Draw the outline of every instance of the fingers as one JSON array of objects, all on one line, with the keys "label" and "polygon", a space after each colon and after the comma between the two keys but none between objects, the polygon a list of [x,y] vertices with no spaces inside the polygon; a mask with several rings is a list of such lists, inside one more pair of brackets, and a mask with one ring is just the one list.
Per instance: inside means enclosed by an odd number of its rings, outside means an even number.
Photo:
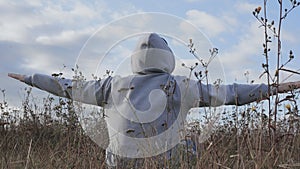
[{"label": "fingers", "polygon": [[10,73],[8,73],[8,76],[15,79],[18,79],[18,74]]},{"label": "fingers", "polygon": [[295,81],[297,82],[292,82],[290,86],[288,86],[292,89],[299,89],[300,87],[300,81]]},{"label": "fingers", "polygon": [[298,90],[300,87],[300,81],[296,81],[298,82],[295,82],[295,85]]},{"label": "fingers", "polygon": [[280,93],[284,93],[295,89],[299,89],[300,87],[300,81],[295,81],[297,82],[290,82],[279,84],[278,88],[278,92]]},{"label": "fingers", "polygon": [[8,76],[15,79],[20,81],[23,82],[24,82],[25,78],[25,75],[23,75],[12,73],[8,73]]}]

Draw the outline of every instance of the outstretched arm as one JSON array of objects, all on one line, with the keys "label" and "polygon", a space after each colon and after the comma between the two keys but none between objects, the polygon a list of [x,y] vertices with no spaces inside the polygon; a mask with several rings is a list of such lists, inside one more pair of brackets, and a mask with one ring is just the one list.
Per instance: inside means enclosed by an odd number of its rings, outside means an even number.
[{"label": "outstretched arm", "polygon": [[9,73],[8,76],[32,86],[48,92],[55,95],[71,99],[85,103],[90,104],[102,106],[107,100],[110,93],[110,85],[111,77],[101,80],[84,81],[84,82],[68,79],[58,78],[50,76],[39,74],[35,74],[31,76]]},{"label": "outstretched arm", "polygon": [[[268,90],[268,86],[264,84],[242,84],[222,85],[218,86],[210,85],[205,85],[198,83],[198,87],[200,91],[200,99],[204,105],[218,106],[223,104],[228,105],[242,105],[250,103],[256,101],[258,101],[266,99],[269,97]],[[278,89],[278,93],[283,93],[296,89],[300,88],[300,81],[296,81],[298,82],[293,82],[283,83],[279,84]],[[276,90],[274,87],[271,87],[270,95],[275,94]]]}]

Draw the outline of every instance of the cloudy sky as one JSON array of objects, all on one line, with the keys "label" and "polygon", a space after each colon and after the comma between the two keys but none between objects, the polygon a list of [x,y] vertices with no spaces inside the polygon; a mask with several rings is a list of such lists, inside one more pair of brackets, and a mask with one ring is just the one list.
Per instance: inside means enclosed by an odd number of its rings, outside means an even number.
[{"label": "cloudy sky", "polygon": [[[264,60],[262,54],[263,30],[256,19],[252,16],[252,12],[256,7],[262,6],[263,0],[175,0],[154,1],[126,0],[121,1],[113,0],[108,1],[100,0],[20,0],[10,1],[0,0],[0,46],[1,56],[0,69],[0,88],[6,90],[7,99],[10,104],[20,106],[24,94],[23,90],[25,85],[7,77],[8,72],[27,74],[39,73],[48,74],[63,71],[67,75],[71,76],[71,68],[78,63],[84,63],[86,69],[91,68],[90,74],[95,72],[98,76],[102,76],[100,69],[106,66],[110,69],[114,67],[119,67],[116,74],[125,68],[119,61],[126,62],[134,45],[138,32],[157,31],[166,37],[178,58],[184,60],[187,56],[191,57],[186,46],[190,38],[194,39],[195,44],[202,44],[201,38],[205,38],[210,45],[219,49],[219,53],[216,59],[218,70],[212,68],[211,73],[222,71],[223,80],[227,83],[239,82],[246,83],[245,72],[249,72],[249,79],[259,83],[266,81],[258,78],[263,71],[261,65]],[[299,21],[300,9],[295,9],[283,23],[282,38],[283,44],[282,59],[287,61],[289,50],[293,49],[295,59],[287,66],[294,70],[300,69],[300,36]],[[270,18],[278,18],[278,8],[276,4],[269,4],[268,10]],[[207,53],[208,49],[200,47],[196,49],[201,56],[203,51]],[[46,95],[34,89],[34,94],[37,98]],[[271,64],[275,65],[275,54],[270,58]],[[289,80],[299,80],[300,76],[294,75]],[[204,35],[195,34],[195,28]],[[284,1],[287,8],[289,8],[289,1]],[[272,50],[276,49],[273,43]],[[96,57],[101,55],[102,60]],[[285,73],[284,77],[289,76]]]}]

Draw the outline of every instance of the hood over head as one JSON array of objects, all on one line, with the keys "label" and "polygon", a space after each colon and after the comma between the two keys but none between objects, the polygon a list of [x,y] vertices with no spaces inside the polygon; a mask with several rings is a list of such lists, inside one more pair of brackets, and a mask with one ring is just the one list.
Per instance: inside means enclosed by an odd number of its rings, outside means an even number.
[{"label": "hood over head", "polygon": [[169,47],[166,40],[161,37],[155,33],[150,33],[140,39],[135,50],[133,52],[131,58],[131,64],[133,73],[139,74],[160,73],[172,73],[175,67],[175,59],[174,55],[172,51]]}]

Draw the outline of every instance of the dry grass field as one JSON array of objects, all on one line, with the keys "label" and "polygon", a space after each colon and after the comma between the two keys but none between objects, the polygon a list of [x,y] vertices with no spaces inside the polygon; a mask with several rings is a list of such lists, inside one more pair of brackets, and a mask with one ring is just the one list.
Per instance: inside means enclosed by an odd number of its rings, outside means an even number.
[{"label": "dry grass field", "polygon": [[[100,168],[106,168],[105,159],[105,151],[91,140],[84,132],[80,125],[72,108],[72,102],[67,100],[61,99],[56,100],[50,97],[44,99],[44,105],[40,107],[34,104],[30,99],[31,92],[27,89],[27,95],[22,104],[22,109],[17,112],[9,110],[9,105],[5,100],[1,101],[0,124],[0,168]],[[166,168],[198,168],[227,169],[231,168],[236,169],[293,168],[300,168],[300,122],[298,117],[290,115],[278,122],[276,130],[269,126],[264,115],[257,109],[244,106],[224,112],[220,123],[216,124],[214,130],[206,141],[197,145],[198,150],[197,159],[186,160],[184,150],[182,156],[172,160],[177,161],[176,166],[169,161],[157,161],[150,159],[145,159],[140,168],[159,168],[158,166]],[[130,168],[129,166],[121,165],[116,168]],[[286,106],[283,111],[288,111]]]}]

